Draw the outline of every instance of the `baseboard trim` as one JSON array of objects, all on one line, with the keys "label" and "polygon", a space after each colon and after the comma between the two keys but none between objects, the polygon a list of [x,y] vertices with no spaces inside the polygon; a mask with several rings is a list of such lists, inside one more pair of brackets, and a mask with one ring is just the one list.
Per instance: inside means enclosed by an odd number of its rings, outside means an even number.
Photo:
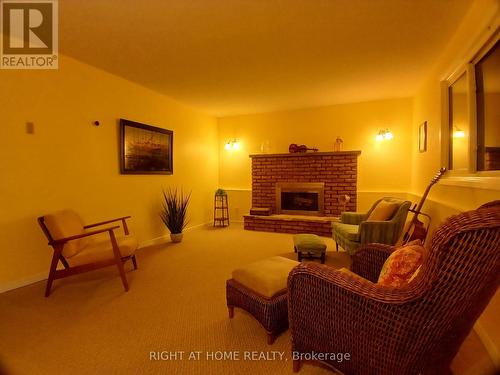
[{"label": "baseboard trim", "polygon": [[159,244],[167,241],[169,237],[169,235],[165,235],[163,236],[157,237],[150,240],[149,240],[139,243],[139,249],[141,249],[145,247],[147,247]]},{"label": "baseboard trim", "polygon": [[[162,236],[154,238],[153,239],[142,242],[139,245],[139,249],[150,246],[160,244],[165,242],[170,241],[170,234],[167,234]],[[187,227],[184,230],[184,232],[188,232],[201,227],[209,225],[212,222],[206,222],[204,223],[203,223]]]},{"label": "baseboard trim", "polygon": [[[8,291],[27,286],[40,281],[46,280],[48,276],[48,270],[47,272],[43,272],[18,280],[1,284],[0,285],[0,294]],[[169,235],[165,235],[149,240],[143,242],[139,244],[139,249],[148,246],[165,242],[170,240]],[[211,222],[206,222],[200,224],[191,226],[186,228],[185,231],[186,232],[208,225]]]},{"label": "baseboard trim", "polygon": [[480,340],[484,346],[496,368],[500,368],[500,354],[495,344],[490,337],[487,331],[483,326],[479,318],[474,325],[474,329]]},{"label": "baseboard trim", "polygon": [[187,227],[185,230],[186,231],[190,231],[201,227],[210,225],[212,222],[210,221],[209,221],[199,224]]},{"label": "baseboard trim", "polygon": [[46,280],[48,276],[48,270],[47,272],[39,273],[35,275],[25,278],[11,282],[5,283],[2,285],[0,285],[0,293],[2,293],[22,287],[41,281]]}]

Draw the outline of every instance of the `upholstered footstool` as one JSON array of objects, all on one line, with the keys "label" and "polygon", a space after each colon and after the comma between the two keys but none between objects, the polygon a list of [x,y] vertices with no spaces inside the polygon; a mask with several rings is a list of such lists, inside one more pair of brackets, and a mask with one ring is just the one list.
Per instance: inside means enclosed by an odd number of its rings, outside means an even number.
[{"label": "upholstered footstool", "polygon": [[326,251],[327,247],[323,240],[318,236],[313,234],[297,234],[293,237],[295,253],[296,251],[298,254],[298,261],[301,262],[303,257],[315,258],[320,258],[323,265],[325,261]]},{"label": "upholstered footstool", "polygon": [[288,328],[287,291],[287,280],[289,272],[300,263],[286,258],[277,256],[247,265],[233,271],[231,279],[227,280],[226,285],[226,294],[229,317],[233,319],[234,313],[234,307],[239,307],[247,311],[259,321],[267,332],[267,340],[268,344],[272,344],[277,336]]}]

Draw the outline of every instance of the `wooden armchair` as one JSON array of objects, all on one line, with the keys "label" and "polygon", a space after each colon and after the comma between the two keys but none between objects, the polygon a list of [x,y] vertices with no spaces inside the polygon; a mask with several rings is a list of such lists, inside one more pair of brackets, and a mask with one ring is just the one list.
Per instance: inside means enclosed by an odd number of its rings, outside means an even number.
[{"label": "wooden armchair", "polygon": [[473,211],[466,212],[449,218],[434,235],[429,253],[415,278],[408,285],[401,287],[383,286],[376,284],[382,265],[394,248],[388,245],[376,244],[365,244],[353,255],[352,275],[323,265],[310,263],[302,264],[292,270],[288,280],[288,302],[294,369],[299,371],[301,360],[311,357],[310,353],[349,353],[350,360],[339,360],[339,355],[321,360],[346,374],[449,374],[449,365],[476,321],[495,293],[500,283],[500,201]]},{"label": "wooden armchair", "polygon": [[[51,264],[45,294],[47,298],[50,294],[52,284],[54,280],[112,265],[116,265],[126,292],[129,288],[123,265],[128,259],[132,260],[134,269],[138,269],[135,254],[138,244],[136,239],[130,235],[126,221],[130,216],[122,217],[93,224],[85,225],[78,214],[72,210],[65,210],[46,215],[38,218],[38,222],[54,251]],[[121,222],[125,236],[121,237],[116,236],[115,232],[120,226],[114,225],[99,229],[92,229],[108,224]],[[97,235],[106,234],[110,235],[108,239],[95,240]],[[60,260],[65,269],[56,270]]]}]

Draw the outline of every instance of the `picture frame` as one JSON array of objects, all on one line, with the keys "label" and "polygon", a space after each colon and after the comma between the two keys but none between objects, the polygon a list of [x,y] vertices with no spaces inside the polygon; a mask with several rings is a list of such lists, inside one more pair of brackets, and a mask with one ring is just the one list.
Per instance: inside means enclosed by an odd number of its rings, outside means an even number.
[{"label": "picture frame", "polygon": [[426,121],[419,126],[418,142],[419,152],[422,153],[427,151],[427,121]]},{"label": "picture frame", "polygon": [[120,119],[120,170],[121,174],[173,174],[173,131],[166,129],[124,119]]}]

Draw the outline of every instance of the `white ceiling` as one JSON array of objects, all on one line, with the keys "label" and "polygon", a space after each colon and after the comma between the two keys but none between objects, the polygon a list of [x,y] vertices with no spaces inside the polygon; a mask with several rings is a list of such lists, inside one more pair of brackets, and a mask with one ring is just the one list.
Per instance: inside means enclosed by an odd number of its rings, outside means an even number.
[{"label": "white ceiling", "polygon": [[223,116],[409,96],[413,95],[455,31],[469,6],[469,0],[177,0],[60,0],[60,52],[155,90],[186,104],[218,116]]}]

